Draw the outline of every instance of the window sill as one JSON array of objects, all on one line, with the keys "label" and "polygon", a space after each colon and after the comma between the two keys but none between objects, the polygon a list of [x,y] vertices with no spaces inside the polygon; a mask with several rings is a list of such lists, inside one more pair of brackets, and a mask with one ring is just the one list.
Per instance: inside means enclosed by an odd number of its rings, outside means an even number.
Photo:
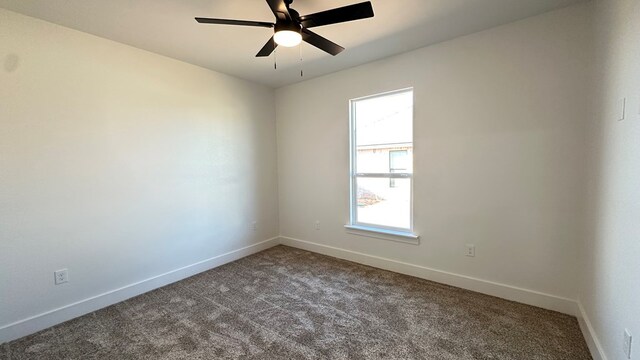
[{"label": "window sill", "polygon": [[344,225],[347,233],[355,235],[368,237],[411,244],[415,245],[419,245],[419,235],[408,232],[399,231],[376,228],[364,226],[356,225]]}]

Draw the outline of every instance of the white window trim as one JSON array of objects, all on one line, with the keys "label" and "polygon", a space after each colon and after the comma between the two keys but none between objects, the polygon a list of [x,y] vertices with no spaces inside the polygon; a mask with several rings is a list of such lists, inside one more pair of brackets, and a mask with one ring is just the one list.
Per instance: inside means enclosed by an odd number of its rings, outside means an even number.
[{"label": "white window trim", "polygon": [[[349,136],[350,168],[349,172],[350,180],[350,219],[349,224],[345,225],[348,233],[393,241],[397,241],[414,244],[419,244],[419,235],[414,233],[413,204],[413,188],[414,182],[412,173],[357,173],[356,154],[357,156],[356,145],[354,103],[358,101],[401,93],[411,91],[413,95],[413,87],[401,89],[387,92],[358,98],[349,100]],[[357,198],[354,192],[357,192],[357,186],[356,182],[358,177],[389,178],[407,178],[411,180],[410,193],[410,226],[408,229],[404,228],[398,228],[381,225],[357,222]],[[413,117],[412,119],[412,128],[413,126]]]},{"label": "white window trim", "polygon": [[347,233],[355,235],[368,237],[392,241],[406,243],[415,245],[419,245],[420,241],[420,236],[411,232],[390,230],[377,227],[354,225],[348,224],[344,226]]}]

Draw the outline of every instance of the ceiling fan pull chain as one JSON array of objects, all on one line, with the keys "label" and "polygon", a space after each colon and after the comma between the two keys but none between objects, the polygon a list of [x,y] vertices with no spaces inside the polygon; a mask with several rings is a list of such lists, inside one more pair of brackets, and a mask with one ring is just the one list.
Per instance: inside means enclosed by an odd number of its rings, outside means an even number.
[{"label": "ceiling fan pull chain", "polygon": [[302,43],[300,43],[299,46],[300,64],[300,69],[301,69],[300,73],[301,77],[305,76],[303,74],[302,62],[303,64],[302,47]]}]

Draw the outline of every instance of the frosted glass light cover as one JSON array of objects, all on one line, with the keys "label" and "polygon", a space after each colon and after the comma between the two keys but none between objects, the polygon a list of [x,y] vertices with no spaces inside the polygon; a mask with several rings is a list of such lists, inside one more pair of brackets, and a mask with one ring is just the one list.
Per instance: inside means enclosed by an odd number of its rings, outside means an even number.
[{"label": "frosted glass light cover", "polygon": [[293,47],[301,43],[302,38],[301,34],[297,32],[289,30],[282,30],[275,33],[274,37],[274,41],[279,45],[286,47]]}]

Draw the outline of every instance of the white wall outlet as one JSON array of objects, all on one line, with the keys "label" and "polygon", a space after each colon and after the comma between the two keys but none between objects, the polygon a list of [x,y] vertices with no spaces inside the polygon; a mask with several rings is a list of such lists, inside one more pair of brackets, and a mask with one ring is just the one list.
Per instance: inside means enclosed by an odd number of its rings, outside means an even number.
[{"label": "white wall outlet", "polygon": [[617,118],[618,119],[616,120],[621,121],[625,119],[626,105],[626,98],[622,98],[617,101],[616,108]]},{"label": "white wall outlet", "polygon": [[624,341],[623,348],[626,359],[631,359],[632,340],[632,336],[629,330],[625,328],[624,335]]},{"label": "white wall outlet", "polygon": [[316,230],[320,230],[320,221],[316,221],[315,224],[315,228]]},{"label": "white wall outlet", "polygon": [[67,269],[62,269],[54,272],[54,276],[55,284],[58,285],[69,282],[68,271]]},{"label": "white wall outlet", "polygon": [[252,230],[255,231],[257,230],[257,221],[253,221],[251,227]]},{"label": "white wall outlet", "polygon": [[466,244],[466,253],[465,255],[469,257],[475,257],[475,245],[473,244]]}]

